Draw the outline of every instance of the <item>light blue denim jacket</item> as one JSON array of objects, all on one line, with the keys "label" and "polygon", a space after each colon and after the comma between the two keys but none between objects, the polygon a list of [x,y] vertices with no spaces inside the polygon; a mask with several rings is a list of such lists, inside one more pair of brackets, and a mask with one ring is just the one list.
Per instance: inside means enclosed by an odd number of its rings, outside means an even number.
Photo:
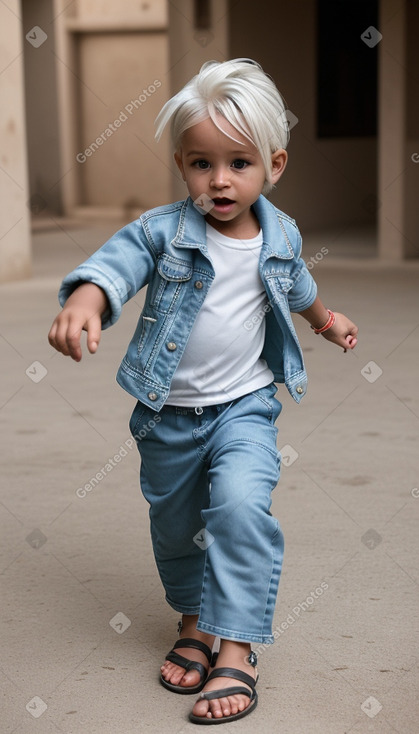
[{"label": "light blue denim jacket", "polygon": [[[126,354],[119,368],[116,379],[121,386],[141,402],[157,411],[161,409],[168,397],[173,376],[183,353],[197,315],[214,278],[214,271],[206,244],[205,219],[188,196],[186,200],[152,209],[120,230],[95,253],[63,279],[59,294],[61,306],[77,286],[84,282],[91,282],[101,287],[106,293],[110,308],[102,317],[102,328],[106,329],[119,319],[123,305],[144,286],[148,285],[145,304]],[[301,256],[301,236],[294,220],[276,208],[262,194],[252,206],[264,233],[258,268],[269,299],[263,314],[255,314],[255,321],[266,316],[265,343],[261,354],[274,374],[275,382],[283,382],[298,404],[308,388],[302,353],[290,313],[306,310],[315,300],[317,287]],[[231,288],[234,293],[234,273],[231,273]],[[252,328],[254,323],[246,323],[243,328]]]}]

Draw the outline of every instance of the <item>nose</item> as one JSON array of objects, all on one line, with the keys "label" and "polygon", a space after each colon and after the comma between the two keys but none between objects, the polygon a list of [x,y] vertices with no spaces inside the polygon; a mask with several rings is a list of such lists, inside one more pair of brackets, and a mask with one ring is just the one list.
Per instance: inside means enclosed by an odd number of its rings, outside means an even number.
[{"label": "nose", "polygon": [[213,169],[213,174],[210,181],[210,184],[213,188],[220,189],[230,186],[230,178],[229,169],[223,166],[219,166]]}]

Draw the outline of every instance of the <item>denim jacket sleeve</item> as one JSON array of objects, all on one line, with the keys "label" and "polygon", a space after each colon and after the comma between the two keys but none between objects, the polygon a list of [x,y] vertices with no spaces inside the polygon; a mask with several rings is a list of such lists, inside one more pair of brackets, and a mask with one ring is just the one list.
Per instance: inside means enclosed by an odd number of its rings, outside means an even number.
[{"label": "denim jacket sleeve", "polygon": [[305,263],[302,258],[298,258],[293,269],[292,274],[293,283],[288,293],[288,299],[289,307],[291,312],[299,312],[303,311],[311,306],[315,299],[317,294],[317,285],[307,268]]},{"label": "denim jacket sleeve", "polygon": [[308,269],[306,264],[301,256],[302,246],[302,238],[297,226],[295,225],[297,232],[297,242],[293,245],[294,259],[292,263],[290,274],[290,281],[288,293],[288,303],[291,312],[299,312],[303,311],[311,306],[315,299],[317,294],[317,285]]},{"label": "denim jacket sleeve", "polygon": [[150,281],[156,265],[157,253],[154,246],[147,237],[140,218],[124,227],[117,232],[96,252],[83,263],[65,277],[61,285],[58,296],[61,307],[76,288],[84,282],[90,282],[102,288],[107,296],[110,308],[102,315],[102,329],[106,329],[117,321],[121,313],[123,305]]}]

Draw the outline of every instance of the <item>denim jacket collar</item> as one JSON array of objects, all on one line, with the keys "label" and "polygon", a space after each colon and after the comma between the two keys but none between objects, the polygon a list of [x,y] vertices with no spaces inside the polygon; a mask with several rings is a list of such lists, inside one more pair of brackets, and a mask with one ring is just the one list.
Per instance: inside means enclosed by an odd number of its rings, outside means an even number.
[{"label": "denim jacket collar", "polygon": [[[264,262],[270,257],[276,257],[282,259],[292,259],[294,254],[282,217],[277,215],[276,223],[272,216],[273,205],[261,194],[253,206],[253,208],[263,232],[263,245],[261,258]],[[206,219],[199,211],[189,196],[182,205],[177,233],[171,243],[176,247],[193,248],[199,248],[204,255],[208,254],[206,243]]]}]

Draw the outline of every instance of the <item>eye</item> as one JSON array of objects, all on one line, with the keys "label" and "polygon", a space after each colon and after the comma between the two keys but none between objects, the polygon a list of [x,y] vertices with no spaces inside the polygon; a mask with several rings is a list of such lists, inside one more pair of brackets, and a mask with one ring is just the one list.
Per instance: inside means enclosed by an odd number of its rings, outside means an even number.
[{"label": "eye", "polygon": [[193,166],[199,169],[200,170],[207,170],[207,168],[209,168],[209,162],[203,159],[200,159],[193,162]]},{"label": "eye", "polygon": [[249,164],[248,162],[242,159],[235,159],[232,164],[233,167],[237,170],[244,170]]}]

